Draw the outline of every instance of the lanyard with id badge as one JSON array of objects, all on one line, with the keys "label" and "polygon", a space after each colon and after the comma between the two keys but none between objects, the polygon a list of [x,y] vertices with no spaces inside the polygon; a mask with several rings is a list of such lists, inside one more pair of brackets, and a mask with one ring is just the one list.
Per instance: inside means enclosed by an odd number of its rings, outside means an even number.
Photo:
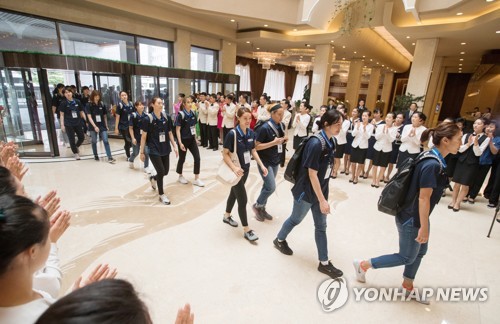
[{"label": "lanyard with id badge", "polygon": [[333,147],[333,145],[328,138],[325,133],[323,129],[320,133],[321,135],[324,139],[326,143],[329,148],[328,152],[329,158],[328,162],[328,166],[325,174],[324,177],[325,180],[330,178],[331,173],[332,169],[332,165],[330,161],[330,151]]},{"label": "lanyard with id badge", "polygon": [[245,147],[245,150],[243,155],[245,164],[250,164],[251,160],[250,149],[249,151],[248,142],[250,142],[252,139],[248,136],[246,136],[249,134],[249,130],[247,128],[247,135],[244,134],[243,133],[239,125],[236,128],[238,132],[243,139],[243,143]]},{"label": "lanyard with id badge", "polygon": [[[69,102],[70,107],[71,111],[72,118],[78,118],[78,116],[77,112],[78,108],[76,104],[76,102],[72,101],[73,102]],[[74,106],[76,110],[73,110],[73,108]]]}]

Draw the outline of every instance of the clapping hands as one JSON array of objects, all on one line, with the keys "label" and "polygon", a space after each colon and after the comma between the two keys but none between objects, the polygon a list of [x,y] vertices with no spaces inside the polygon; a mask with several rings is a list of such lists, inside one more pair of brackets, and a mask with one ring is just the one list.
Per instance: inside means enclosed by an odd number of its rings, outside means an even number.
[{"label": "clapping hands", "polygon": [[98,281],[106,279],[114,279],[117,274],[117,270],[114,268],[110,268],[108,264],[99,264],[84,280],[82,275],[76,280],[72,287],[72,291],[74,291],[85,286]]}]

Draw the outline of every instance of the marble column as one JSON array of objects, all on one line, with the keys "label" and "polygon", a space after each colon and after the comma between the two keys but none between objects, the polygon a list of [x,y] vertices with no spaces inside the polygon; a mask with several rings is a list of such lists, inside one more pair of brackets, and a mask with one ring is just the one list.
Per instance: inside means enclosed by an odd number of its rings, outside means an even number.
[{"label": "marble column", "polygon": [[330,77],[331,65],[333,50],[330,45],[317,45],[316,48],[316,52],[313,71],[311,89],[310,104],[314,107],[315,111],[319,110],[319,107],[327,102],[330,84]]}]

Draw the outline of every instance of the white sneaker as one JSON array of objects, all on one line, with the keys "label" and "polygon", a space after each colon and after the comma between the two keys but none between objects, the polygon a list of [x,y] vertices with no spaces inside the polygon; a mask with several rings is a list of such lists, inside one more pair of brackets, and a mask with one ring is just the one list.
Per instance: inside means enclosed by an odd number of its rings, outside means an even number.
[{"label": "white sneaker", "polygon": [[356,274],[356,278],[358,282],[365,283],[366,281],[365,277],[366,271],[364,271],[361,267],[361,262],[363,261],[358,260],[354,260],[353,263],[355,270]]},{"label": "white sneaker", "polygon": [[129,162],[129,167],[130,169],[134,169],[134,162]]},{"label": "white sneaker", "polygon": [[205,186],[204,182],[199,179],[196,179],[193,183],[193,185],[200,187],[204,187]]},{"label": "white sneaker", "polygon": [[182,184],[188,184],[188,182],[181,174],[178,179],[178,183],[179,182]]},{"label": "white sneaker", "polygon": [[152,189],[155,190],[156,190],[156,180],[152,177],[150,177],[150,181]]},{"label": "white sneaker", "polygon": [[164,194],[159,197],[159,201],[166,205],[170,205],[170,201],[166,195]]},{"label": "white sneaker", "polygon": [[80,157],[78,153],[76,154],[74,154],[74,156],[76,160],[80,160]]}]

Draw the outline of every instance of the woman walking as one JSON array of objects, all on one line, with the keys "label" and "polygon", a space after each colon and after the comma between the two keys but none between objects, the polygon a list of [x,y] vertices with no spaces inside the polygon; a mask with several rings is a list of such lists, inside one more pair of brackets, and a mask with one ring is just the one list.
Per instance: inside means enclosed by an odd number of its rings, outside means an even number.
[{"label": "woman walking", "polygon": [[92,149],[95,161],[99,161],[99,157],[97,151],[97,134],[100,138],[103,141],[107,157],[109,163],[114,164],[116,161],[112,156],[110,147],[108,139],[108,121],[107,116],[106,109],[105,105],[101,102],[100,94],[97,90],[93,90],[91,94],[85,110],[87,115],[87,119],[89,123],[92,127],[89,127],[92,141]]}]

